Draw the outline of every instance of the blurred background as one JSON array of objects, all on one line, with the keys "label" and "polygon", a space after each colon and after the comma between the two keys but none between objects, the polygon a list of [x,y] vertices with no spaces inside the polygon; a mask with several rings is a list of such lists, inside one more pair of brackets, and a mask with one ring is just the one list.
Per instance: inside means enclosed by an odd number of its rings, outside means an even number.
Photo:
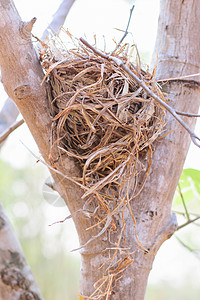
[{"label": "blurred background", "polygon": [[[50,226],[54,222],[64,219],[69,213],[66,207],[60,206],[59,202],[53,205],[48,199],[47,191],[44,186],[49,177],[48,170],[36,160],[24,146],[22,142],[39,157],[38,149],[25,124],[11,134],[0,150],[0,199],[22,245],[25,255],[43,295],[46,300],[77,300],[80,262],[79,252],[70,252],[78,247],[79,243],[72,220]],[[189,300],[200,300],[200,224],[191,224],[178,231],[172,238],[163,244],[156,257],[149,280],[146,300]],[[100,48],[105,43],[108,50],[113,48],[112,38],[119,41],[123,34],[120,30],[125,30],[129,16],[130,9],[135,1],[121,0],[76,0],[69,13],[64,26],[76,37],[85,36],[90,41],[96,33]],[[137,0],[130,25],[128,40],[137,45],[144,65],[149,65],[155,41],[159,9],[159,0]],[[185,164],[185,168],[196,169],[195,177],[191,170],[183,174],[180,185],[189,211],[195,214],[200,214],[200,162],[199,158],[200,150],[192,145]],[[46,0],[38,1],[14,0],[16,6],[23,20],[28,21],[33,17],[37,17],[37,21],[32,32],[39,37],[50,22],[61,1]],[[178,191],[174,199],[173,210],[179,212],[185,212]],[[6,94],[1,86],[0,110],[6,98]],[[178,220],[180,224],[186,222],[179,213]],[[197,122],[196,132],[200,132],[200,123]],[[58,196],[54,193],[53,200]]]}]

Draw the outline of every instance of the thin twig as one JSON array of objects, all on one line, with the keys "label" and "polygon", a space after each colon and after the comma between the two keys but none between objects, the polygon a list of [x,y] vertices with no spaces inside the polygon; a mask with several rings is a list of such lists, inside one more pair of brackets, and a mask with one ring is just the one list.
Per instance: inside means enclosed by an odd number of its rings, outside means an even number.
[{"label": "thin twig", "polygon": [[156,82],[160,82],[171,81],[180,80],[184,79],[189,78],[200,76],[200,73],[195,73],[197,74],[192,74],[179,77],[171,78],[165,79],[167,78],[164,79],[156,80]]},{"label": "thin twig", "polygon": [[191,220],[192,219],[189,220],[185,223],[177,227],[176,231],[177,231],[190,224],[200,219],[200,216],[196,217],[195,219]]},{"label": "thin twig", "polygon": [[0,135],[0,144],[5,141],[8,136],[16,129],[24,123],[24,120],[23,119],[15,123],[3,132],[4,133]]},{"label": "thin twig", "polygon": [[171,107],[166,103],[157,95],[150,89],[149,89],[143,81],[134,73],[118,58],[105,54],[91,46],[86,40],[81,37],[80,40],[83,44],[89,48],[95,53],[100,56],[110,61],[111,60],[113,61],[120,67],[136,81],[144,90],[151,97],[158,103],[163,107],[180,123],[190,135],[191,138],[193,142],[196,146],[200,148],[200,144],[198,144],[196,140],[200,141],[200,139],[188,126],[179,116],[173,108]]},{"label": "thin twig", "polygon": [[200,117],[200,115],[198,114],[188,113],[177,111],[175,112],[179,115],[180,115],[188,117]]},{"label": "thin twig", "polygon": [[81,210],[83,209],[78,209],[78,210],[64,218],[63,220],[56,221],[51,224],[47,225],[50,226],[52,226],[56,224],[63,223],[67,220],[70,219],[79,212],[83,211]]},{"label": "thin twig", "polygon": [[190,218],[190,217],[187,209],[183,195],[181,189],[179,182],[178,184],[178,188],[181,199],[184,207],[186,217],[189,222]]},{"label": "thin twig", "polygon": [[134,4],[130,10],[130,13],[129,18],[126,29],[123,36],[122,37],[120,41],[117,45],[113,52],[112,51],[111,55],[115,55],[114,54],[119,47],[120,46],[127,35],[128,34],[128,30],[130,23],[134,7],[136,6]]}]

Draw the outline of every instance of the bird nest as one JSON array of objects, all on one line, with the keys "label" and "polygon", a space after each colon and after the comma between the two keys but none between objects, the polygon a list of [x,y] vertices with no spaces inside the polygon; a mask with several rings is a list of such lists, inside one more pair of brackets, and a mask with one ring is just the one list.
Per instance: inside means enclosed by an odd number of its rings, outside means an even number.
[{"label": "bird nest", "polygon": [[[153,100],[131,75],[113,61],[105,59],[84,45],[80,43],[75,49],[63,51],[61,57],[57,58],[55,53],[47,45],[40,54],[44,70],[51,87],[50,100],[56,138],[52,147],[56,146],[61,154],[65,153],[77,161],[82,171],[82,184],[88,188],[84,196],[103,191],[103,203],[107,202],[106,197],[110,198],[106,190],[120,185],[121,191],[123,184],[128,180],[130,186],[135,186],[138,177],[141,172],[147,175],[151,164],[152,144],[162,133],[165,123],[165,109]],[[135,74],[156,94],[164,100],[164,96],[150,73],[141,69],[140,65],[130,61],[130,56],[127,52],[126,47],[122,47],[113,56],[119,59]]]},{"label": "bird nest", "polygon": [[[53,126],[52,144],[51,152],[55,146],[60,157],[67,155],[75,160],[81,171],[81,177],[74,180],[85,189],[82,198],[86,200],[82,210],[93,217],[96,224],[87,229],[100,225],[101,230],[97,235],[93,236],[83,245],[79,249],[84,247],[90,242],[103,234],[108,230],[114,231],[118,228],[113,215],[124,213],[124,209],[127,204],[135,226],[135,220],[129,202],[131,198],[136,197],[141,190],[149,172],[152,161],[153,143],[160,137],[164,130],[166,113],[164,106],[153,100],[157,97],[164,103],[166,99],[154,79],[154,75],[142,69],[139,63],[132,63],[131,58],[132,49],[129,53],[126,46],[117,48],[111,55],[100,52],[91,46],[79,42],[75,49],[65,50],[59,49],[43,44],[43,49],[40,53],[41,61],[46,74],[45,78],[49,83],[50,89],[48,93],[50,104]],[[110,278],[117,280],[129,265],[133,263],[132,255],[124,250],[123,257],[117,260],[115,252],[110,260],[110,264],[103,279],[97,282],[97,286],[103,281],[92,295],[96,294],[97,299],[102,299],[106,295],[110,294],[111,285]],[[121,245],[121,236],[126,234],[122,225],[118,246]],[[136,229],[135,236],[139,246],[147,251],[138,239]],[[93,204],[93,213],[89,208],[89,204]]]}]

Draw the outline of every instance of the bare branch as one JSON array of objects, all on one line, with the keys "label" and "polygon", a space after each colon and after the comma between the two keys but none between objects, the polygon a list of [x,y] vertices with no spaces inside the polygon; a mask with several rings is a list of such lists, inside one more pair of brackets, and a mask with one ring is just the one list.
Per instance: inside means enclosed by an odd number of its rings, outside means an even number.
[{"label": "bare branch", "polygon": [[115,55],[114,54],[119,47],[120,46],[127,35],[128,34],[128,30],[130,23],[134,7],[136,6],[134,4],[130,10],[130,13],[129,18],[126,29],[123,36],[122,37],[120,41],[117,45],[115,49],[111,54],[111,55]]},{"label": "bare branch", "polygon": [[5,141],[8,136],[16,129],[24,123],[24,120],[23,119],[15,123],[11,126],[4,132],[2,132],[4,133],[0,135],[0,144]]},{"label": "bare branch", "polygon": [[195,73],[197,74],[192,74],[179,77],[170,78],[166,79],[167,78],[164,79],[156,80],[156,82],[166,82],[170,81],[183,80],[183,79],[195,77],[200,76],[200,73]]},{"label": "bare branch", "polygon": [[200,117],[200,115],[198,114],[187,113],[185,112],[176,111],[176,112],[178,115],[182,115],[188,117]]},{"label": "bare branch", "polygon": [[196,221],[200,219],[200,216],[197,216],[195,219],[191,220],[192,219],[189,220],[185,223],[177,227],[176,231],[177,231],[190,224],[195,222]]},{"label": "bare branch", "polygon": [[58,9],[54,15],[53,19],[49,26],[46,29],[43,34],[41,39],[44,40],[49,36],[49,32],[51,31],[54,33],[52,34],[57,34],[60,28],[64,23],[67,16],[72,6],[75,1],[76,0],[63,0]]},{"label": "bare branch", "polygon": [[7,128],[4,128],[4,124],[9,124],[10,126],[13,122],[13,120],[16,120],[17,116],[18,118],[19,113],[18,109],[15,103],[9,98],[5,101],[5,103],[0,113],[0,132],[2,132]]},{"label": "bare branch", "polygon": [[166,103],[157,95],[151,90],[147,87],[145,83],[134,73],[119,59],[115,57],[108,55],[107,55],[96,49],[92,46],[84,39],[81,36],[80,40],[83,44],[89,48],[95,53],[100,56],[106,59],[111,60],[113,61],[127,73],[146,91],[146,93],[162,106],[179,122],[185,129],[190,135],[191,138],[194,144],[200,148],[200,144],[198,144],[196,140],[200,141],[200,139],[187,125],[178,115],[175,110]]}]

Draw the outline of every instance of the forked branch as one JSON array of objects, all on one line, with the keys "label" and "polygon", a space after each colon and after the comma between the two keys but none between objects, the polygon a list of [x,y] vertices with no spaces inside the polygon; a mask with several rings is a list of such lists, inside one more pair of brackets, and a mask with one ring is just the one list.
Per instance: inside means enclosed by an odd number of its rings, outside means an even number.
[{"label": "forked branch", "polygon": [[114,62],[120,67],[136,81],[144,90],[151,97],[158,103],[168,111],[185,129],[190,135],[191,138],[193,142],[196,146],[200,148],[200,144],[196,141],[198,140],[200,143],[200,137],[197,136],[187,125],[179,116],[175,110],[166,103],[157,95],[150,89],[148,87],[138,76],[134,73],[119,59],[113,56],[105,54],[100,51],[96,49],[91,45],[84,39],[81,36],[80,40],[85,46],[89,48],[95,53],[103,58]]},{"label": "forked branch", "polygon": [[119,47],[120,46],[127,35],[128,34],[128,30],[130,23],[132,15],[135,5],[134,4],[130,10],[130,13],[126,29],[123,36],[122,37],[119,43],[117,44],[115,49],[112,53],[113,56],[114,54]]},{"label": "forked branch", "polygon": [[176,230],[177,231],[192,223],[193,223],[200,219],[200,216],[195,217],[197,218],[191,220],[190,218],[186,223],[185,223],[179,226],[178,227]]}]

